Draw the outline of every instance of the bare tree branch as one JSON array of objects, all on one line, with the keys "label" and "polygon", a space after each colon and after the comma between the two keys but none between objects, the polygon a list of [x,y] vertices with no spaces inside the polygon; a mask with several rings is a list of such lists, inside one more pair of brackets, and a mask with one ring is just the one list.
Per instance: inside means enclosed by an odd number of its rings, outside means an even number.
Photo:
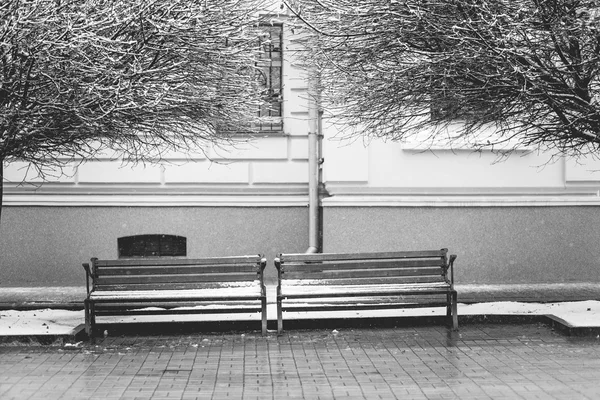
[{"label": "bare tree branch", "polygon": [[260,11],[264,9],[264,1],[220,0],[88,0],[68,1],[46,0],[7,0],[0,3],[0,162],[19,160],[30,162],[41,172],[49,164],[60,164],[66,159],[89,159],[104,148],[117,150],[133,161],[156,160],[166,151],[181,151],[210,142],[221,143],[237,140],[239,132],[253,133],[252,127],[259,123],[257,111],[264,102],[263,90],[258,81]]},{"label": "bare tree branch", "polygon": [[600,78],[600,3],[593,0],[369,0],[358,2],[347,0],[285,0],[299,20],[297,28],[307,30],[307,49],[317,49],[302,56],[307,64],[318,70],[326,115],[347,135],[367,135],[401,140],[427,132],[441,139],[451,125],[455,129],[453,138],[460,142],[468,141],[474,146],[498,147],[517,141],[523,145],[549,148],[558,153],[579,154],[596,153],[600,145]]}]

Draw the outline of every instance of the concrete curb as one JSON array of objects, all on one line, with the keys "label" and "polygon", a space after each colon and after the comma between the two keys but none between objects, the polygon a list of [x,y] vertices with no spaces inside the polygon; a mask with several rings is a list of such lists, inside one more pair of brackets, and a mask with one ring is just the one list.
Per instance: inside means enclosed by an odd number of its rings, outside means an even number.
[{"label": "concrete curb", "polygon": [[69,343],[84,341],[88,339],[85,333],[85,327],[82,323],[66,334],[50,334],[28,335],[8,335],[0,336],[0,345],[17,345],[40,346],[64,346]]},{"label": "concrete curb", "polygon": [[551,327],[558,331],[567,336],[586,337],[598,337],[600,334],[600,327],[596,326],[574,326],[562,319],[553,315],[546,315],[545,317],[549,320],[548,323]]},{"label": "concrete curb", "polygon": [[42,309],[58,309],[74,311],[78,311],[84,309],[83,301],[79,302],[12,302],[0,302],[0,310],[5,310],[26,311]]},{"label": "concrete curb", "polygon": [[[251,333],[260,336],[260,327],[258,321],[205,321],[201,322],[143,323],[97,324],[98,333],[106,331],[109,336],[117,336],[142,335],[150,332],[154,335],[191,335],[201,333]],[[302,330],[315,330],[375,328],[430,326],[447,326],[447,317],[441,316],[409,316],[407,317],[388,317],[351,319],[345,318],[331,319],[307,319],[285,320],[285,331]],[[588,337],[597,337],[600,333],[600,327],[575,327],[558,317],[550,315],[481,314],[483,315],[467,315],[459,316],[459,333],[461,326],[480,324],[543,324],[565,336]],[[64,346],[70,343],[89,340],[82,323],[67,334],[51,335],[24,335],[0,336],[0,345],[39,345]],[[269,336],[276,335],[276,321],[270,320],[268,326]]]}]

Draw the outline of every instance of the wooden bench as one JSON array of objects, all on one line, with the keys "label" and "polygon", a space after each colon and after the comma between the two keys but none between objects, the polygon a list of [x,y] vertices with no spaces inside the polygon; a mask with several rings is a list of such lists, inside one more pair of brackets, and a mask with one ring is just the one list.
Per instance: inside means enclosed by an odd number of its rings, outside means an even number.
[{"label": "wooden bench", "polygon": [[283,312],[389,309],[421,307],[446,307],[446,314],[453,328],[458,329],[457,308],[457,293],[454,288],[453,266],[456,255],[447,256],[447,249],[432,251],[327,254],[281,254],[273,261],[278,271],[277,304],[278,334],[283,331]]},{"label": "wooden bench", "polygon": [[261,312],[262,334],[266,334],[267,319],[266,310],[266,290],[263,277],[266,261],[261,255],[251,256],[192,259],[150,258],[107,260],[91,259],[91,263],[83,263],[86,274],[87,297],[84,302],[86,334],[93,338],[97,317],[116,316],[245,313]]}]

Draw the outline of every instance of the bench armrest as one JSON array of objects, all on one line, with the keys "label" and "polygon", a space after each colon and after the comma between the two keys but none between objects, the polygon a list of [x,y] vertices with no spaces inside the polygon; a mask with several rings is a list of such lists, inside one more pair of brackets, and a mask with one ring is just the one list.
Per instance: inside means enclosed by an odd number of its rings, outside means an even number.
[{"label": "bench armrest", "polygon": [[[94,290],[95,281],[94,283],[95,274],[95,270],[96,270],[95,264],[98,259],[94,257],[95,258],[91,258],[90,263],[83,263],[82,265],[86,272],[86,288],[88,296],[89,298],[90,291]],[[90,285],[90,279],[91,281],[91,288]]]},{"label": "bench armrest", "polygon": [[265,257],[261,257],[259,268],[259,274],[261,289],[261,295],[266,296],[266,288],[264,280],[264,271],[267,264],[267,260]]},{"label": "bench armrest", "polygon": [[82,265],[84,269],[86,272],[86,289],[88,296],[90,292],[90,285],[89,283],[90,279],[92,276],[91,268],[89,263],[83,263]]},{"label": "bench armrest", "polygon": [[282,276],[281,261],[280,256],[279,256],[274,259],[274,264],[277,270],[278,274],[277,294],[277,296],[281,296],[281,286]]},{"label": "bench armrest", "polygon": [[449,260],[450,278],[450,280],[451,288],[454,289],[454,261],[456,260],[457,256],[458,255],[450,255]]}]

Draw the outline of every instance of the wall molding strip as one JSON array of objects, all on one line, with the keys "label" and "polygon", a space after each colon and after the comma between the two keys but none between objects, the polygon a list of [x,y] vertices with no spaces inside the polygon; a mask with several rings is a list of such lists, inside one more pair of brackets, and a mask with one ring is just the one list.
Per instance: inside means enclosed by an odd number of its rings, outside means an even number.
[{"label": "wall molding strip", "polygon": [[336,185],[328,185],[327,189],[330,197],[323,199],[323,207],[537,207],[560,206],[600,206],[600,192],[597,187],[587,186],[572,187],[508,188],[418,188],[356,187]]},{"label": "wall molding strip", "polygon": [[268,196],[262,195],[238,196],[216,195],[212,196],[194,195],[64,195],[9,195],[4,196],[3,207],[49,206],[74,207],[306,207],[308,203],[308,195],[294,195]]}]

